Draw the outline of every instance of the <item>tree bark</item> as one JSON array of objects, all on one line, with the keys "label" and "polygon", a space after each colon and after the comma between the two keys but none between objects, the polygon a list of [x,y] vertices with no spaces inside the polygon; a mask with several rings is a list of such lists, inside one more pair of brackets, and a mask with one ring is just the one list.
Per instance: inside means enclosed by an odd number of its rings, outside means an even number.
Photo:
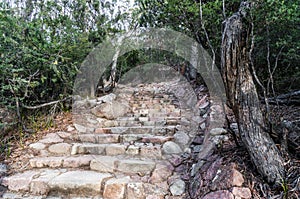
[{"label": "tree bark", "polygon": [[221,63],[222,69],[222,73],[226,89],[226,92],[229,106],[232,108],[238,123],[240,137],[251,157],[252,162],[256,167],[261,175],[270,183],[280,184],[285,177],[284,162],[276,146],[266,130],[266,123],[260,108],[260,103],[254,82],[249,68],[250,66],[249,54],[250,50],[249,39],[249,24],[246,24],[246,18],[248,10],[252,5],[247,1],[241,3],[239,11],[227,19],[225,21],[223,26],[222,45],[222,59]]}]

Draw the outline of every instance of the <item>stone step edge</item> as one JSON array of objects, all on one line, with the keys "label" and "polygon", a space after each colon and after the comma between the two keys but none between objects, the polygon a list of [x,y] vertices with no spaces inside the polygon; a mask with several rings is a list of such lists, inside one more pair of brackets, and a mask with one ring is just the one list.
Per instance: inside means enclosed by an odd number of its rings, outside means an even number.
[{"label": "stone step edge", "polygon": [[[159,195],[159,198],[163,197],[172,187],[163,188],[149,182],[144,182],[132,179],[128,176],[121,176],[117,177],[106,173],[100,173],[96,171],[86,171],[82,170],[72,171],[68,171],[48,169],[40,169],[38,170],[31,170],[16,174],[13,176],[7,177],[3,183],[8,185],[9,191],[4,194],[2,198],[11,199],[9,198],[39,199],[57,197],[55,196],[48,196],[53,194],[53,192],[62,196],[71,194],[75,197],[79,197],[114,198],[125,198],[126,196],[129,198],[142,198],[149,196]],[[152,193],[149,193],[150,189]],[[167,183],[171,186],[172,184]]]},{"label": "stone step edge", "polygon": [[[179,130],[181,126],[182,125],[169,125],[165,126],[139,126],[121,127],[117,126],[111,127],[102,127],[94,129],[94,131],[89,133],[103,134],[102,133],[122,134],[129,134],[127,133],[136,134],[145,134],[145,132],[137,132],[140,131],[146,131],[149,133],[155,133],[160,130],[162,131],[166,130],[173,132],[171,131]],[[128,132],[129,131],[131,132]]]},{"label": "stone step edge", "polygon": [[[29,160],[29,162],[32,168],[41,168],[46,167],[57,168],[61,167],[66,168],[71,168],[88,167],[91,161],[92,160],[98,157],[105,157],[108,159],[112,159],[117,158],[125,160],[137,160],[146,161],[144,160],[159,161],[167,158],[171,155],[174,155],[182,153],[182,151],[179,147],[177,151],[170,151],[170,149],[164,148],[164,145],[138,145],[108,144],[79,143],[74,143],[72,147],[71,153],[66,156],[42,156],[33,158]],[[171,143],[169,140],[166,144]]]},{"label": "stone step edge", "polygon": [[103,144],[126,143],[130,143],[134,142],[143,143],[162,144],[168,141],[170,141],[174,139],[174,135],[162,135],[140,134],[111,134],[107,133],[105,134],[81,134],[73,137],[74,142],[75,141],[79,141],[83,143],[90,143]]}]

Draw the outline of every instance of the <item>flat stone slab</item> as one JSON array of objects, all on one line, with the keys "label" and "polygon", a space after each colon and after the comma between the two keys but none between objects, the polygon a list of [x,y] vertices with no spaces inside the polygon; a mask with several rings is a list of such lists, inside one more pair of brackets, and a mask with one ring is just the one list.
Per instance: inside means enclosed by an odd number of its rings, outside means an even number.
[{"label": "flat stone slab", "polygon": [[2,184],[6,186],[8,186],[9,190],[14,191],[29,191],[30,187],[30,184],[34,177],[39,175],[41,173],[37,171],[32,171],[28,170],[30,171],[26,171],[23,173],[19,173],[15,175],[7,177],[4,178]]},{"label": "flat stone slab", "polygon": [[40,143],[49,144],[55,143],[59,143],[64,141],[60,136],[55,133],[51,133],[43,137],[43,139],[39,141]]},{"label": "flat stone slab", "polygon": [[38,142],[36,143],[30,144],[29,147],[36,150],[41,150],[45,149],[46,145],[42,143]]},{"label": "flat stone slab", "polygon": [[58,144],[54,144],[50,146],[49,146],[48,150],[52,153],[59,154],[70,154],[71,149],[71,145],[67,143],[56,143]]},{"label": "flat stone slab", "polygon": [[129,160],[123,159],[125,160],[119,160],[117,163],[117,170],[126,173],[133,173],[137,174],[141,173],[144,174],[151,173],[154,169],[156,164],[154,161],[146,160]]},{"label": "flat stone slab", "polygon": [[100,144],[114,143],[118,143],[119,141],[119,135],[113,134],[100,134],[95,136],[96,138],[96,142]]},{"label": "flat stone slab", "polygon": [[126,150],[127,147],[125,145],[117,144],[108,144],[106,147],[106,155],[113,156],[125,154]]},{"label": "flat stone slab", "polygon": [[86,143],[88,144],[83,144],[78,146],[77,154],[92,154],[101,155],[105,153],[105,151],[106,145],[104,144],[94,144]]},{"label": "flat stone slab", "polygon": [[104,156],[97,156],[91,161],[90,166],[91,169],[94,170],[102,172],[114,172],[116,167],[115,168],[115,163],[118,159],[114,157]]},{"label": "flat stone slab", "polygon": [[63,161],[65,157],[36,157],[38,158],[34,158],[29,161],[31,166],[31,167],[36,168],[41,168],[46,167],[57,168],[62,166]]},{"label": "flat stone slab", "polygon": [[92,195],[96,195],[101,193],[101,185],[103,181],[103,180],[107,179],[111,177],[111,175],[107,173],[100,173],[93,171],[69,171],[58,176],[49,182],[49,185],[52,190],[57,190],[63,192],[72,193],[81,195],[86,194]]},{"label": "flat stone slab", "polygon": [[[2,199],[43,199],[46,197],[40,196],[30,196],[26,194],[26,195],[9,192],[7,192],[3,194],[1,198]],[[54,198],[57,199],[61,199],[59,198]],[[48,199],[48,197],[46,198]]]},{"label": "flat stone slab", "polygon": [[63,163],[63,167],[73,168],[77,168],[87,166],[89,166],[92,159],[93,159],[95,158],[91,155],[81,155],[83,156],[73,157],[68,157],[64,159]]},{"label": "flat stone slab", "polygon": [[73,145],[72,152],[72,154],[90,154],[103,155],[105,152],[106,145],[104,144],[98,144],[88,143],[84,143],[86,144],[81,144]]},{"label": "flat stone slab", "polygon": [[49,181],[50,181],[61,173],[59,170],[46,170],[48,169],[41,171],[39,177],[32,180],[30,186],[30,192],[35,195],[47,195],[50,190],[49,186],[48,185]]}]

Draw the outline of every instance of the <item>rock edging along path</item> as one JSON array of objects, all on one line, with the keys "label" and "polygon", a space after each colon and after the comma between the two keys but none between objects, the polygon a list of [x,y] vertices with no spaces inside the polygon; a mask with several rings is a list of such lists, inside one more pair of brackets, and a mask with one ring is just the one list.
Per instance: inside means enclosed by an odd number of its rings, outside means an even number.
[{"label": "rock edging along path", "polygon": [[[187,107],[183,107],[177,97],[169,91],[170,85],[166,83],[154,83],[150,84],[142,84],[135,87],[121,86],[117,94],[110,94],[94,100],[79,100],[74,105],[79,112],[74,114],[75,122],[74,126],[69,126],[67,130],[49,134],[29,146],[37,155],[29,159],[29,166],[22,172],[18,172],[3,179],[2,184],[8,187],[8,192],[4,194],[2,198],[77,198],[134,199],[166,198],[173,199],[186,197],[186,182],[182,180],[179,172],[180,156],[191,152],[190,144],[197,135],[197,127],[205,121],[204,117],[195,114]],[[203,103],[202,110],[207,109],[209,103]]]}]

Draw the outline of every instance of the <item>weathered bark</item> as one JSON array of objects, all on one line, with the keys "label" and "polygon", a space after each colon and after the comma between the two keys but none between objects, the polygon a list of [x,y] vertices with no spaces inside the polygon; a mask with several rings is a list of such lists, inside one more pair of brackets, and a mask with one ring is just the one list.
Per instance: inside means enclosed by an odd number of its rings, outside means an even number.
[{"label": "weathered bark", "polygon": [[249,67],[250,63],[249,56],[249,49],[248,40],[249,34],[248,30],[249,25],[245,23],[245,18],[247,13],[247,9],[251,6],[248,2],[242,2],[239,11],[224,21],[224,28],[222,38],[222,72],[227,94],[229,106],[232,108],[239,126],[239,133],[241,138],[251,157],[252,161],[262,176],[270,183],[280,184],[284,178],[285,173],[284,168],[283,159],[280,154],[273,141],[265,130],[266,124],[260,108],[260,103]]}]

